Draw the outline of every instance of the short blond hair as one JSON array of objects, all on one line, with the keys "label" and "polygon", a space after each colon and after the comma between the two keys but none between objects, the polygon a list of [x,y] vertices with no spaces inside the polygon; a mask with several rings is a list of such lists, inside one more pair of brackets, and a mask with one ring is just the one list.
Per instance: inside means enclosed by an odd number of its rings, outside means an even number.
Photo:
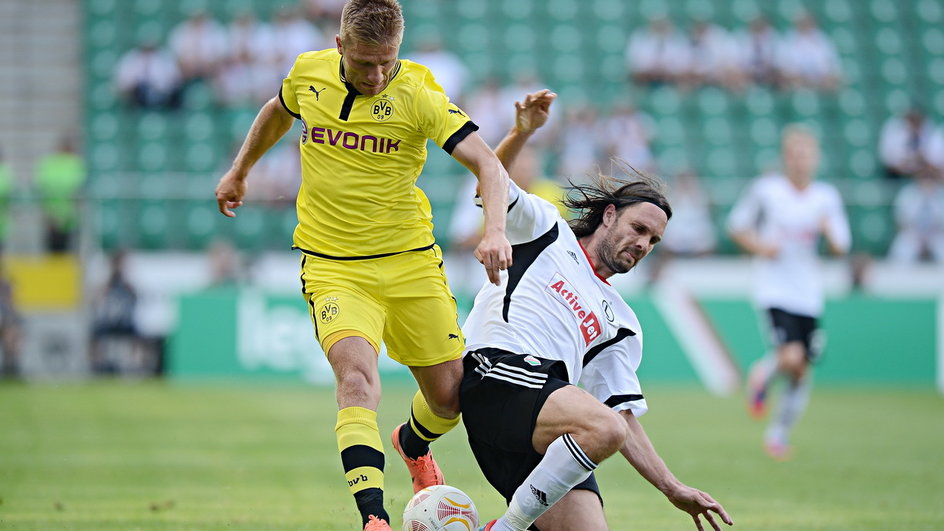
[{"label": "short blond hair", "polygon": [[348,0],[342,10],[339,35],[342,43],[350,45],[356,42],[371,45],[401,45],[404,28],[404,21],[401,6],[397,0]]}]

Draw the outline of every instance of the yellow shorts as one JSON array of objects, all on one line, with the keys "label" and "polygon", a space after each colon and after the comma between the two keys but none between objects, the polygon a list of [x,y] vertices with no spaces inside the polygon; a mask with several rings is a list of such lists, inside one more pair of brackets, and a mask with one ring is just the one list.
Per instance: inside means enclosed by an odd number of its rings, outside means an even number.
[{"label": "yellow shorts", "polygon": [[334,260],[303,254],[301,260],[302,292],[308,304],[315,330],[315,335],[326,353],[340,339],[353,336],[366,338],[379,353],[381,342],[385,343],[389,357],[406,366],[428,366],[459,358],[464,348],[464,339],[458,321],[456,302],[449,288],[443,267],[441,249],[435,245],[428,250],[407,252],[391,256],[358,260]]}]

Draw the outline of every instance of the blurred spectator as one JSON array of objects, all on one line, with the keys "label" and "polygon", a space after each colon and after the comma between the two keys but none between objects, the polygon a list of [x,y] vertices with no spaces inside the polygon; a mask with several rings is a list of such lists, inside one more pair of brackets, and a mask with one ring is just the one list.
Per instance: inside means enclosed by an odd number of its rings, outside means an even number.
[{"label": "blurred spectator", "polygon": [[433,74],[437,82],[444,90],[450,100],[464,108],[464,92],[469,74],[469,70],[458,55],[444,48],[440,36],[436,34],[428,34],[418,39],[416,50],[406,56],[406,58],[413,61],[427,66]]},{"label": "blurred spectator", "polygon": [[303,8],[307,17],[313,21],[332,21],[332,23],[340,19],[341,13],[346,0],[302,0]]},{"label": "blurred spectator", "polygon": [[211,243],[207,250],[208,265],[210,270],[210,287],[234,287],[242,282],[246,269],[242,262],[242,256],[231,242],[223,239],[217,239]]},{"label": "blurred spectator", "polygon": [[858,293],[865,293],[869,288],[871,278],[873,263],[873,257],[868,253],[864,252],[860,252],[851,255],[849,258],[849,267],[850,287],[853,292]]},{"label": "blurred spectator", "polygon": [[939,176],[944,174],[944,125],[940,125],[935,130],[931,137],[926,154],[926,161],[930,167],[930,171],[937,173]]},{"label": "blurred spectator", "polygon": [[770,86],[778,86],[780,81],[778,62],[778,55],[780,48],[780,39],[776,31],[763,16],[759,15],[751,22],[747,31],[735,36],[736,48],[739,56],[740,68],[748,80],[756,84]]},{"label": "blurred spectator", "polygon": [[944,180],[941,175],[929,169],[925,169],[914,174],[914,180],[905,184],[900,190],[894,201],[894,214],[898,227],[898,231],[889,250],[889,259],[899,263],[913,263],[927,259],[944,264]]},{"label": "blurred spectator", "polygon": [[16,180],[12,170],[4,160],[2,151],[0,151],[0,254],[6,247],[6,241],[8,234],[11,200],[16,187]]},{"label": "blurred spectator", "polygon": [[564,180],[569,180],[576,184],[586,183],[592,177],[598,173],[601,156],[601,140],[599,136],[599,127],[596,110],[588,105],[576,105],[571,107],[566,111],[565,120],[558,132],[556,144],[559,148],[559,156],[556,174]]},{"label": "blurred spectator", "polygon": [[889,116],[882,128],[879,141],[879,155],[884,171],[885,177],[892,179],[908,178],[915,175],[934,159],[934,126],[921,109],[915,106],[907,111],[903,116]]},{"label": "blurred spectator", "polygon": [[511,167],[507,168],[510,177],[519,187],[528,192],[538,196],[557,206],[563,217],[569,217],[569,211],[563,204],[564,190],[558,182],[549,178],[544,175],[543,157],[540,151],[533,146],[525,145],[520,151]]},{"label": "blurred spectator", "polygon": [[335,47],[334,39],[326,38],[319,28],[304,17],[300,9],[292,7],[284,7],[276,10],[272,23],[272,27],[275,37],[275,52],[274,65],[279,74],[274,86],[276,91],[281,78],[285,77],[294,64],[298,55],[304,52]]},{"label": "blurred spectator", "polygon": [[715,24],[705,20],[695,20],[690,30],[689,45],[689,54],[690,67],[688,73],[688,82],[693,85],[719,85],[731,89],[739,89],[744,86],[743,74],[739,68],[737,51],[731,36],[727,30]]},{"label": "blurred spectator", "polygon": [[249,197],[267,202],[275,206],[294,207],[301,182],[300,144],[296,142],[284,142],[275,147],[253,167],[250,173],[254,183],[249,193]]},{"label": "blurred spectator", "polygon": [[602,145],[604,152],[604,159],[609,160],[615,158],[627,163],[638,170],[649,172],[655,172],[655,161],[650,146],[654,136],[655,123],[651,116],[638,110],[628,99],[622,99],[609,111],[599,127],[602,132]]},{"label": "blurred spectator", "polygon": [[218,100],[226,105],[257,104],[271,97],[273,88],[285,74],[275,66],[276,46],[272,29],[267,23],[259,22],[251,10],[238,14],[227,28],[229,48],[229,54],[220,74],[216,79],[215,88]]},{"label": "blurred spectator", "polygon": [[[537,71],[530,69],[522,69],[515,72],[513,82],[502,89],[503,97],[499,109],[505,109],[514,108],[514,103],[521,100],[523,94],[533,93],[549,87],[541,78]],[[544,126],[535,131],[527,143],[534,147],[548,147],[555,139],[560,120],[560,113],[550,113]],[[513,124],[513,118],[509,117],[506,129],[501,132],[503,136]]]},{"label": "blurred spectator", "polygon": [[467,111],[470,117],[479,127],[478,133],[489,146],[495,147],[512,126],[513,117],[494,110],[505,108],[507,102],[497,76],[490,76],[485,79],[484,83],[469,95],[467,103],[463,108]]},{"label": "blurred spectator", "polygon": [[180,72],[172,55],[163,49],[159,48],[156,40],[146,39],[137,47],[125,53],[119,61],[115,77],[115,83],[119,96],[124,102],[133,107],[149,109],[176,109],[180,106],[181,86]]},{"label": "blurred spectator", "polygon": [[682,171],[673,179],[668,196],[673,212],[673,224],[666,228],[660,247],[663,252],[675,256],[700,256],[712,253],[715,249],[717,241],[708,195],[701,185],[699,176],[693,170],[687,169]]},{"label": "blurred spectator", "polygon": [[20,374],[20,347],[23,334],[22,317],[15,304],[13,293],[13,285],[7,277],[5,270],[5,262],[0,252],[0,378],[17,378]]},{"label": "blurred spectator", "polygon": [[665,18],[655,18],[650,22],[648,27],[634,31],[631,36],[626,51],[626,59],[631,79],[637,83],[646,85],[677,82],[683,80],[689,65],[689,50],[685,38],[677,33],[670,21]]},{"label": "blurred spectator", "polygon": [[805,87],[820,90],[836,90],[841,80],[841,65],[836,48],[826,35],[818,28],[815,18],[809,13],[803,13],[797,19],[793,29],[785,34],[779,60],[786,87],[791,88]]},{"label": "blurred spectator", "polygon": [[210,17],[208,13],[202,10],[197,10],[188,18],[177,25],[171,32],[169,40],[170,47],[175,57],[185,86],[195,81],[200,80],[212,81],[223,64],[228,54],[228,47],[226,31],[220,23]]},{"label": "blurred spectator", "polygon": [[79,196],[86,179],[86,173],[84,161],[78,153],[73,140],[64,136],[55,152],[42,157],[38,162],[35,174],[35,186],[39,195],[44,216],[46,237],[46,249],[51,252],[65,252],[75,248],[74,238],[80,221]]},{"label": "blurred spectator", "polygon": [[110,273],[105,284],[95,296],[92,303],[93,318],[92,323],[91,343],[89,352],[91,368],[94,374],[114,374],[124,370],[138,357],[143,346],[135,318],[138,301],[137,291],[127,278],[125,269],[127,255],[126,251],[117,251],[110,258]]}]

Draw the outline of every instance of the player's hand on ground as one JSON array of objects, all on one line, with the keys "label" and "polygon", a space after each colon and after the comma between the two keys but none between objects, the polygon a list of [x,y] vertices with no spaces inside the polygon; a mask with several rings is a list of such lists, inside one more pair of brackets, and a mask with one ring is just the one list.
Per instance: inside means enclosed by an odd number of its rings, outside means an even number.
[{"label": "player's hand on ground", "polygon": [[705,531],[701,518],[708,522],[715,531],[722,530],[712,513],[716,513],[726,525],[734,525],[733,521],[721,505],[712,498],[708,493],[683,485],[668,495],[669,500],[678,508],[690,514],[694,521],[698,531]]},{"label": "player's hand on ground", "polygon": [[237,215],[230,209],[235,209],[243,204],[242,200],[245,195],[247,190],[246,178],[233,170],[229,170],[220,180],[215,191],[219,211],[224,215],[228,217],[234,217]]},{"label": "player's hand on ground", "polygon": [[525,98],[524,102],[515,102],[516,114],[516,129],[521,132],[526,133],[531,133],[545,124],[548,118],[550,105],[557,98],[556,94],[547,89],[528,94]]},{"label": "player's hand on ground", "polygon": [[473,252],[474,257],[485,267],[488,278],[490,282],[496,285],[500,285],[500,271],[509,268],[512,264],[512,251],[511,246],[504,233],[500,232],[491,233],[486,232],[479,244]]}]

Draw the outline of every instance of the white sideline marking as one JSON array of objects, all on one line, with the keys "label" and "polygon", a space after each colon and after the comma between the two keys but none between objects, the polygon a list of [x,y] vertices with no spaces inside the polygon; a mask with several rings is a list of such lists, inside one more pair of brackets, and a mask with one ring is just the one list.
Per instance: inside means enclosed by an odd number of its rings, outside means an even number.
[{"label": "white sideline marking", "polygon": [[740,386],[739,373],[732,360],[713,327],[688,291],[670,282],[662,282],[656,289],[656,295],[653,300],[666,323],[680,343],[685,354],[708,390],[716,395],[729,395],[737,392]]}]

